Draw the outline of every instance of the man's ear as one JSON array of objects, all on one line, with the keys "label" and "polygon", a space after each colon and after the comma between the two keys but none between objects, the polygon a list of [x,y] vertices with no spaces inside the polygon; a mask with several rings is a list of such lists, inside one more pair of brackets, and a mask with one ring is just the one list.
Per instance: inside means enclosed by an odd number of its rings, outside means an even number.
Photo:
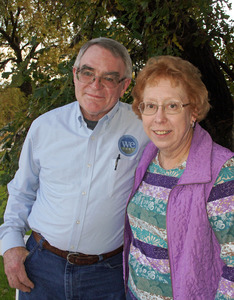
[{"label": "man's ear", "polygon": [[123,82],[122,90],[120,94],[120,97],[122,97],[129,86],[131,82],[131,78],[126,78]]},{"label": "man's ear", "polygon": [[73,67],[73,80],[74,82],[76,78],[76,74],[77,68],[76,67]]}]

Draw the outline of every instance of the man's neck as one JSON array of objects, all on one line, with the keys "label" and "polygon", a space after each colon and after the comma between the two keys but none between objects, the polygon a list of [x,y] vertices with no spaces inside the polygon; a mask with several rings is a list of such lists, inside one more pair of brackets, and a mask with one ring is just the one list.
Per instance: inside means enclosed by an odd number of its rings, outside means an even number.
[{"label": "man's neck", "polygon": [[84,121],[86,122],[88,128],[92,130],[95,128],[98,122],[99,121],[92,121],[85,118],[84,117]]}]

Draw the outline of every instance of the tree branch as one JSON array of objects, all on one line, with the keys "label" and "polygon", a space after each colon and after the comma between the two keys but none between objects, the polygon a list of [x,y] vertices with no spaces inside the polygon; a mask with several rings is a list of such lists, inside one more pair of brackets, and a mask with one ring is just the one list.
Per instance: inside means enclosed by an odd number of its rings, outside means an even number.
[{"label": "tree branch", "polygon": [[233,81],[234,79],[234,72],[223,62],[217,59],[216,59],[218,63],[226,73]]}]

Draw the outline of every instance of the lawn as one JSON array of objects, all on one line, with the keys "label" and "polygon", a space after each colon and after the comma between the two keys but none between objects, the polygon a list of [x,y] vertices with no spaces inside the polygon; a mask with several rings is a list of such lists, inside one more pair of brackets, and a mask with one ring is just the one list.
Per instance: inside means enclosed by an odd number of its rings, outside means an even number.
[{"label": "lawn", "polygon": [[15,289],[13,289],[9,287],[7,279],[5,273],[4,274],[3,259],[1,255],[0,258],[0,299],[5,300],[14,300],[15,298]]}]

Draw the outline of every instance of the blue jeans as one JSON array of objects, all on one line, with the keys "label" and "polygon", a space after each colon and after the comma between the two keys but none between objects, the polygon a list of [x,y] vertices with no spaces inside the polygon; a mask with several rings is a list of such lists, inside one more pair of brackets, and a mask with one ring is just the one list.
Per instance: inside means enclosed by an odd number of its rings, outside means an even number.
[{"label": "blue jeans", "polygon": [[118,254],[110,258],[92,265],[79,266],[71,264],[64,259],[42,248],[42,240],[38,244],[35,240],[32,235],[31,235],[27,242],[27,248],[30,252],[30,253],[25,262],[25,267],[29,278],[31,279],[35,286],[33,290],[29,293],[19,292],[19,300],[99,300],[125,300],[125,296],[123,279],[122,254]]}]

